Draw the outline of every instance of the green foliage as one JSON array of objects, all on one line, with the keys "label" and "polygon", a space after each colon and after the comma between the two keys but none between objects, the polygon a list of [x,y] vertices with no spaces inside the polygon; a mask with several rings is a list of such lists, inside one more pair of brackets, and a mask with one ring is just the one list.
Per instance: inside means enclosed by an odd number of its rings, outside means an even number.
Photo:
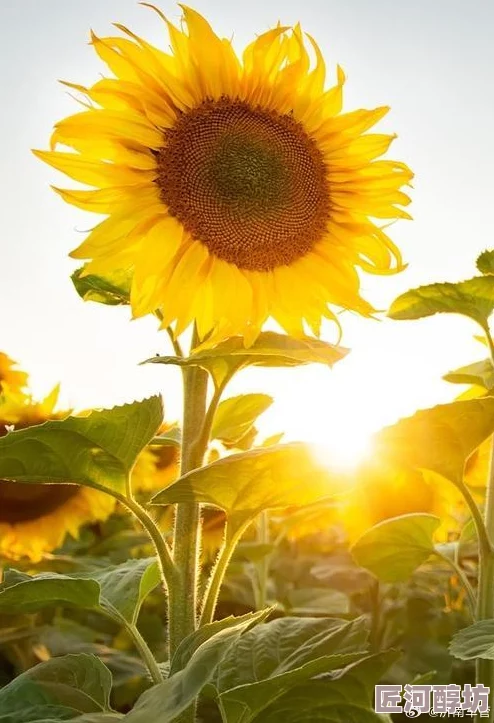
[{"label": "green foliage", "polygon": [[289,367],[302,365],[310,363],[319,363],[331,366],[346,356],[349,350],[309,337],[295,339],[285,335],[272,332],[262,332],[251,346],[246,348],[242,337],[233,337],[212,348],[195,351],[187,358],[182,358],[170,356],[159,356],[149,359],[144,363],[171,364],[182,366],[197,365],[209,371],[218,386],[231,374],[246,366],[254,365],[266,367]]},{"label": "green foliage", "polygon": [[350,662],[361,657],[366,645],[367,631],[362,619],[346,623],[333,619],[313,619],[281,618],[266,625],[254,628],[235,641],[221,660],[211,681],[225,723],[250,723],[267,707],[289,689],[319,674],[344,667]]},{"label": "green foliage", "polygon": [[411,514],[383,521],[364,533],[351,548],[352,553],[359,565],[371,571],[381,580],[385,582],[395,582],[406,581],[414,571],[434,553],[433,536],[440,523],[440,519],[432,515],[420,514]]},{"label": "green foliage", "polygon": [[87,275],[83,275],[86,265],[85,265],[72,274],[71,278],[75,288],[80,297],[85,301],[92,301],[112,306],[119,305],[128,305],[130,302],[131,274],[124,271],[116,272],[102,276],[91,274]]},{"label": "green foliage", "polygon": [[475,385],[483,388],[487,391],[494,389],[494,367],[490,359],[485,359],[480,361],[461,367],[444,375],[443,379],[451,383]]},{"label": "green foliage", "polygon": [[139,454],[155,435],[163,419],[163,410],[161,397],[152,397],[143,401],[116,407],[110,410],[94,411],[87,416],[76,417],[70,416],[62,420],[48,421],[43,424],[11,432],[0,438],[0,479],[16,481],[23,483],[75,483],[122,496],[126,494],[126,484],[128,476]]},{"label": "green foliage", "polygon": [[480,254],[476,261],[477,268],[481,273],[485,275],[494,273],[494,251],[490,250],[486,250]]},{"label": "green foliage", "polygon": [[388,316],[396,320],[410,320],[423,318],[439,313],[452,313],[464,315],[474,320],[485,330],[488,324],[488,320],[494,309],[494,279],[490,276],[483,276],[456,283],[437,283],[424,286],[409,291],[395,299],[389,310]]},{"label": "green foliage", "polygon": [[66,605],[87,608],[94,608],[99,604],[100,588],[95,580],[81,580],[54,573],[44,573],[35,577],[13,570],[7,570],[4,576],[4,580],[0,585],[0,612],[5,614],[32,613],[49,606],[58,605]]},{"label": "green foliage", "polygon": [[341,481],[319,463],[308,445],[294,443],[258,449],[228,456],[202,468],[191,471],[154,497],[152,503],[160,506],[179,502],[189,503],[200,502],[215,506],[225,510],[234,526],[255,518],[263,510],[310,504],[341,490]]},{"label": "green foliage", "polygon": [[252,428],[257,417],[269,408],[274,400],[267,394],[245,394],[226,399],[221,402],[218,407],[214,419],[211,435],[211,439],[217,439],[230,445],[233,445],[243,438]]},{"label": "green foliage", "polygon": [[453,638],[450,645],[450,651],[453,656],[462,660],[470,660],[479,659],[494,660],[494,619],[488,619],[476,622],[457,633]]},{"label": "green foliage", "polygon": [[7,723],[31,723],[44,720],[76,720],[80,714],[103,713],[110,712],[109,699],[112,681],[110,671],[96,656],[80,654],[51,659],[32,668],[19,676],[0,690],[0,721]]},{"label": "green foliage", "polygon": [[376,460],[394,465],[430,470],[455,483],[462,481],[465,462],[475,449],[494,432],[494,398],[485,398],[454,402],[419,411],[414,415],[382,430],[375,438]]},{"label": "green foliage", "polygon": [[142,604],[145,599],[159,583],[160,577],[157,563],[154,558],[129,560],[121,565],[66,575],[48,572],[33,576],[14,570],[8,570],[0,587],[0,612],[13,614],[35,612],[48,606],[65,605],[89,609],[115,610],[130,624],[135,624]]}]

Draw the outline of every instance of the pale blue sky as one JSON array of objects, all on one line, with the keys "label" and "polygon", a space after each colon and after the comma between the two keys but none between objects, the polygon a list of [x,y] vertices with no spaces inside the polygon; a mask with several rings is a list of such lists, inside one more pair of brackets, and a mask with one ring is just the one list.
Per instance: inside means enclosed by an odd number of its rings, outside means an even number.
[{"label": "pale blue sky", "polygon": [[[62,177],[30,155],[30,147],[46,147],[53,123],[78,107],[56,80],[60,78],[91,84],[105,70],[87,42],[90,27],[100,35],[111,34],[111,22],[121,22],[157,44],[167,45],[164,29],[156,15],[133,0],[0,0],[2,110],[0,114],[1,172],[0,347],[31,370],[35,389],[40,394],[60,379],[64,401],[78,407],[110,405],[161,390],[171,417],[178,415],[181,405],[176,370],[136,367],[138,361],[166,348],[166,335],[156,333],[153,319],[129,323],[129,311],[81,302],[74,292],[68,275],[74,267],[67,255],[95,219],[64,204],[49,188],[50,183],[63,186]],[[389,156],[407,161],[416,173],[411,210],[415,221],[398,223],[391,232],[410,268],[395,278],[363,277],[363,289],[376,306],[386,307],[397,294],[414,285],[440,280],[453,280],[473,274],[474,255],[493,243],[492,218],[494,147],[494,3],[490,0],[339,0],[250,0],[246,4],[199,0],[193,6],[206,15],[220,34],[233,37],[238,48],[280,19],[284,25],[299,21],[319,42],[331,73],[338,61],[347,73],[345,110],[389,104],[393,109],[380,128],[399,133]],[[352,429],[361,435],[401,415],[452,397],[455,389],[438,380],[442,373],[483,353],[471,338],[475,330],[463,319],[441,317],[416,322],[366,321],[344,314],[345,344],[353,348],[352,355],[331,373],[324,369],[249,372],[239,379],[232,390],[255,389],[274,392],[278,402],[267,418],[266,429],[287,428],[290,436],[328,438],[332,448],[343,446]],[[179,15],[178,7],[167,0],[159,5],[175,21]],[[309,415],[316,416],[317,428],[305,422]]]}]

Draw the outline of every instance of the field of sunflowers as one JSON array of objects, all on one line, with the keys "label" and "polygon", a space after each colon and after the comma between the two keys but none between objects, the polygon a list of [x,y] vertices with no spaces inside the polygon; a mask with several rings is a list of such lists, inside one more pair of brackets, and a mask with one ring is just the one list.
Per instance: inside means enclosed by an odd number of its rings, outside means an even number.
[{"label": "field of sunflowers", "polygon": [[[0,352],[0,723],[391,723],[417,716],[494,718],[494,343],[489,324],[494,308],[494,250],[477,257],[475,275],[467,280],[426,284],[402,293],[383,314],[360,294],[365,274],[393,274],[405,268],[389,223],[406,218],[413,173],[404,162],[383,158],[395,136],[372,130],[389,109],[342,111],[345,73],[338,67],[336,85],[327,84],[323,51],[300,27],[277,26],[260,34],[239,54],[231,41],[219,37],[201,14],[184,5],[180,25],[173,24],[158,7],[149,6],[167,33],[169,47],[158,48],[123,25],[111,37],[90,36],[105,73],[91,86],[65,82],[80,103],[74,114],[56,123],[47,149],[34,150],[36,156],[83,187],[54,189],[66,203],[103,216],[72,253],[74,293],[90,304],[127,307],[134,318],[151,316],[161,352],[141,362],[180,370],[183,387],[183,418],[166,419],[161,393],[115,407],[73,410],[63,405],[58,386],[41,399],[33,392],[30,375],[3,348]],[[273,401],[268,388],[232,396],[228,385],[252,366],[278,371],[305,365],[344,366],[348,350],[340,343],[345,319],[340,310],[401,324],[437,314],[463,315],[477,336],[480,360],[444,374],[451,386],[451,402],[420,410],[375,434],[370,453],[351,471],[323,460],[309,444],[261,434],[259,421]],[[324,340],[329,325],[337,332],[334,344]]]}]

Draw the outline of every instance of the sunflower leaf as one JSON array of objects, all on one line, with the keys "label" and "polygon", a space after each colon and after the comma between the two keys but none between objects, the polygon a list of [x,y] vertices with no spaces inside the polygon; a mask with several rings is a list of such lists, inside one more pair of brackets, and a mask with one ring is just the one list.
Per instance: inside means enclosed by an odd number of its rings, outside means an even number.
[{"label": "sunflower leaf", "polygon": [[494,274],[494,250],[486,250],[480,254],[477,259],[476,263],[477,268],[483,275]]},{"label": "sunflower leaf", "polygon": [[269,408],[273,402],[273,398],[265,394],[245,394],[226,399],[220,403],[215,415],[211,434],[212,438],[233,445],[244,437],[251,429],[257,417]]},{"label": "sunflower leaf", "polygon": [[85,301],[92,301],[109,305],[119,305],[130,304],[131,274],[121,271],[112,273],[105,276],[100,276],[91,274],[83,275],[86,265],[78,269],[72,274],[71,279],[78,294]]},{"label": "sunflower leaf", "polygon": [[330,679],[308,681],[289,690],[263,710],[260,716],[256,716],[253,723],[312,723],[316,720],[322,723],[391,723],[391,719],[386,716],[377,714],[373,709],[375,685],[381,680],[382,676],[397,659],[400,655],[399,651],[389,650],[372,655],[360,656],[360,660],[350,664]]},{"label": "sunflower leaf", "polygon": [[347,622],[328,618],[324,619],[316,618],[301,619],[288,617],[278,619],[249,631],[234,642],[219,664],[211,682],[216,691],[219,707],[228,723],[250,723],[267,707],[291,688],[319,674],[342,668],[360,658],[365,650],[367,635],[365,623],[362,618]]},{"label": "sunflower leaf", "polygon": [[34,577],[15,570],[9,570],[5,572],[4,580],[0,585],[0,612],[13,614],[22,613],[34,613],[46,607],[56,605],[66,605],[90,609],[98,607],[100,596],[100,585],[93,579],[76,579],[55,573],[43,573]]},{"label": "sunflower leaf", "polygon": [[191,471],[155,496],[151,502],[157,505],[166,505],[178,502],[200,502],[218,507],[226,511],[231,523],[241,524],[256,517],[263,510],[293,506],[300,507],[330,496],[345,487],[345,481],[336,474],[332,473],[318,461],[308,445],[300,443],[281,445],[256,449],[225,457],[202,468]]},{"label": "sunflower leaf", "polygon": [[[111,672],[96,656],[85,654],[70,655],[54,658],[38,665],[23,673],[0,690],[0,712],[11,723],[18,723],[44,719],[66,720],[68,715],[62,716],[65,712],[72,712],[71,719],[80,714],[104,713],[111,711],[109,700],[112,682]],[[34,709],[36,717],[29,717]]]},{"label": "sunflower leaf", "polygon": [[456,369],[444,375],[443,379],[451,383],[475,385],[482,387],[488,391],[494,388],[494,367],[490,359],[486,359]]},{"label": "sunflower leaf", "polygon": [[90,487],[121,496],[126,494],[126,480],[139,454],[155,435],[163,419],[163,410],[161,397],[152,397],[141,402],[136,402],[108,410],[94,411],[87,417],[70,417],[11,432],[0,438],[0,480],[28,483],[73,483]]},{"label": "sunflower leaf", "polygon": [[331,366],[348,354],[348,350],[310,337],[294,338],[273,332],[262,332],[251,346],[246,348],[242,337],[232,337],[212,348],[200,349],[192,353],[190,357],[184,358],[169,356],[159,356],[148,359],[143,363],[173,364],[182,366],[195,365],[203,368],[210,372],[218,386],[228,375],[241,368],[252,365],[268,367],[286,367],[302,365],[310,363],[319,363]]},{"label": "sunflower leaf", "polygon": [[494,397],[485,397],[477,399],[454,402],[419,411],[411,417],[400,420],[395,425],[383,429],[374,439],[375,456],[380,460],[395,466],[429,470],[438,474],[455,483],[461,482],[466,461],[478,446],[494,433]]},{"label": "sunflower leaf", "polygon": [[494,619],[478,621],[455,634],[451,641],[449,648],[450,652],[453,656],[462,660],[485,659],[490,660],[494,660]]},{"label": "sunflower leaf", "polygon": [[133,709],[125,718],[126,723],[171,723],[176,720],[177,716],[190,705],[212,678],[218,664],[230,647],[250,624],[244,620],[234,626],[220,630],[199,645],[192,654],[185,667],[169,677],[166,681],[153,687],[142,695]]},{"label": "sunflower leaf", "polygon": [[114,608],[131,624],[136,624],[141,606],[146,597],[157,587],[161,579],[158,565],[155,558],[145,558],[141,559],[129,559],[125,563],[100,570],[78,574],[77,577],[91,577],[100,585],[103,607],[107,602]]},{"label": "sunflower leaf", "polygon": [[488,324],[488,320],[494,309],[494,277],[490,276],[476,277],[457,283],[437,283],[416,288],[401,295],[393,302],[388,312],[388,316],[396,320],[409,320],[423,318],[439,313],[454,313],[466,316],[474,320],[485,330]]},{"label": "sunflower leaf", "polygon": [[353,556],[358,564],[374,573],[381,581],[390,583],[406,581],[414,571],[428,559],[434,552],[433,535],[440,523],[440,518],[427,514],[410,514],[386,520],[366,531],[355,543],[351,549]]}]

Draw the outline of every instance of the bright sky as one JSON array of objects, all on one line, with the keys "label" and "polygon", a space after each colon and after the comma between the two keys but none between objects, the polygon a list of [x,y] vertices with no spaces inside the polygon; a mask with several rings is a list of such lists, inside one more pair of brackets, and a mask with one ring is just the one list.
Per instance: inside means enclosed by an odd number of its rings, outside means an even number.
[{"label": "bright sky", "polygon": [[[34,389],[39,395],[61,380],[64,403],[80,407],[112,405],[162,391],[170,420],[180,415],[180,379],[176,369],[136,366],[139,361],[167,349],[167,337],[150,318],[130,323],[128,310],[81,302],[68,277],[75,265],[66,257],[95,219],[63,203],[50,189],[48,184],[63,185],[64,178],[31,156],[30,147],[46,148],[53,123],[79,109],[56,79],[91,84],[104,69],[87,42],[90,27],[100,35],[111,34],[111,22],[121,22],[158,45],[168,43],[158,16],[131,0],[0,0],[1,115],[2,160],[0,171],[1,219],[0,306],[0,347],[31,372]],[[238,49],[280,19],[284,25],[299,21],[317,39],[331,71],[340,62],[347,74],[345,110],[391,104],[392,110],[380,129],[399,133],[389,156],[408,162],[416,174],[412,211],[415,221],[397,223],[390,233],[402,250],[409,269],[398,277],[363,277],[364,294],[379,308],[386,308],[396,295],[414,286],[440,280],[456,280],[473,274],[475,254],[494,244],[492,221],[494,138],[494,45],[492,41],[494,6],[491,0],[416,0],[406,3],[393,0],[250,0],[247,4],[215,0],[197,0],[194,6],[208,17],[219,34],[234,38]],[[445,371],[480,357],[483,349],[471,339],[476,330],[465,320],[455,317],[436,317],[418,322],[369,321],[343,314],[344,343],[353,353],[332,371],[317,366],[286,370],[252,370],[241,375],[230,392],[266,391],[274,395],[277,403],[265,416],[264,433],[286,430],[288,437],[317,441],[337,453],[360,447],[370,432],[416,409],[451,399],[457,390],[439,379]],[[159,5],[175,21],[180,9],[168,0]]]}]

